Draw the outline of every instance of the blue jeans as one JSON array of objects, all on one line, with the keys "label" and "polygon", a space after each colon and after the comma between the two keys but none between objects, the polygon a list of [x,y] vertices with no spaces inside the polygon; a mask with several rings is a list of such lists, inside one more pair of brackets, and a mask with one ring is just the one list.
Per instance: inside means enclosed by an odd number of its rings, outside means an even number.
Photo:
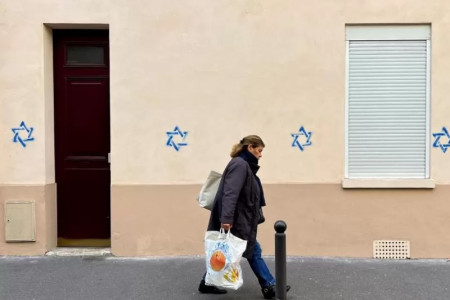
[{"label": "blue jeans", "polygon": [[260,244],[256,241],[254,248],[253,255],[251,258],[247,259],[254,273],[257,277],[260,284],[262,288],[264,288],[270,285],[275,285],[275,281],[276,282],[262,257],[261,256],[261,249]]}]

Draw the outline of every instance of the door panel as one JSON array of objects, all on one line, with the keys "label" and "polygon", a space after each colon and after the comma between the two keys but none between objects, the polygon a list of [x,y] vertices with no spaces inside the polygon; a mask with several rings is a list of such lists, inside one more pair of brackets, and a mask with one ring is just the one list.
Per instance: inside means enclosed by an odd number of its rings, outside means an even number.
[{"label": "door panel", "polygon": [[[58,189],[63,189],[64,199],[64,204],[60,206],[59,212],[64,219],[60,219],[58,230],[59,237],[70,239],[106,239],[110,237],[109,232],[109,210],[104,209],[109,206],[109,195],[110,181],[109,169],[103,168],[99,168],[91,167],[91,163],[86,156],[86,160],[71,163],[78,166],[73,168],[67,168],[61,181],[62,187],[58,183]],[[62,203],[58,199],[58,204]]]},{"label": "door panel", "polygon": [[67,149],[71,151],[68,155],[101,155],[109,152],[109,129],[105,124],[109,123],[108,115],[103,112],[109,106],[108,91],[108,78],[73,78],[69,77],[66,81],[66,97],[67,101],[66,120],[71,125],[66,127],[68,131],[66,137],[68,145]]},{"label": "door panel", "polygon": [[109,62],[108,31],[98,30],[54,30],[54,70],[55,102],[55,152],[58,214],[58,237],[65,239],[110,239],[110,166],[108,160],[110,148],[109,81]]}]

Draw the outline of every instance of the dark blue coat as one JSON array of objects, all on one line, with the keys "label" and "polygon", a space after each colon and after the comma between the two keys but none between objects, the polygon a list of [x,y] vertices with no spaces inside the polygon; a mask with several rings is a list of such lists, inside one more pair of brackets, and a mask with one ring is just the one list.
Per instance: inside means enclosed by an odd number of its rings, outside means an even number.
[{"label": "dark blue coat", "polygon": [[221,228],[221,223],[232,224],[231,233],[236,236],[247,241],[247,247],[243,255],[247,258],[251,257],[256,240],[258,222],[259,218],[260,198],[261,191],[255,175],[253,174],[249,165],[242,157],[234,157],[228,164],[223,173],[209,221],[208,230],[213,230],[217,231]]}]

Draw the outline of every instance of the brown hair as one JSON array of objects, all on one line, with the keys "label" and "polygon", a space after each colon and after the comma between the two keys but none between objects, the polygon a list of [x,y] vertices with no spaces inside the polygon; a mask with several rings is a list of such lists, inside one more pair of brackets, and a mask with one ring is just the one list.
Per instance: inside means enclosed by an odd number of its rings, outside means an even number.
[{"label": "brown hair", "polygon": [[231,157],[237,157],[243,150],[247,149],[249,145],[252,145],[252,147],[258,147],[260,146],[265,147],[264,143],[260,137],[256,135],[251,135],[244,137],[239,143],[234,145],[230,154]]}]

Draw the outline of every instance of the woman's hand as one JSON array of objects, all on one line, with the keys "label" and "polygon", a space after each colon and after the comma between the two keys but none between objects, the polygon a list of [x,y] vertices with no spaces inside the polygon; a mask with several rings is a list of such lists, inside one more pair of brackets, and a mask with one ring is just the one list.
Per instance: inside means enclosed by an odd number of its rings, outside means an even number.
[{"label": "woman's hand", "polygon": [[225,231],[229,231],[231,229],[232,225],[233,224],[226,224],[222,223],[221,225],[221,229],[222,227]]}]

